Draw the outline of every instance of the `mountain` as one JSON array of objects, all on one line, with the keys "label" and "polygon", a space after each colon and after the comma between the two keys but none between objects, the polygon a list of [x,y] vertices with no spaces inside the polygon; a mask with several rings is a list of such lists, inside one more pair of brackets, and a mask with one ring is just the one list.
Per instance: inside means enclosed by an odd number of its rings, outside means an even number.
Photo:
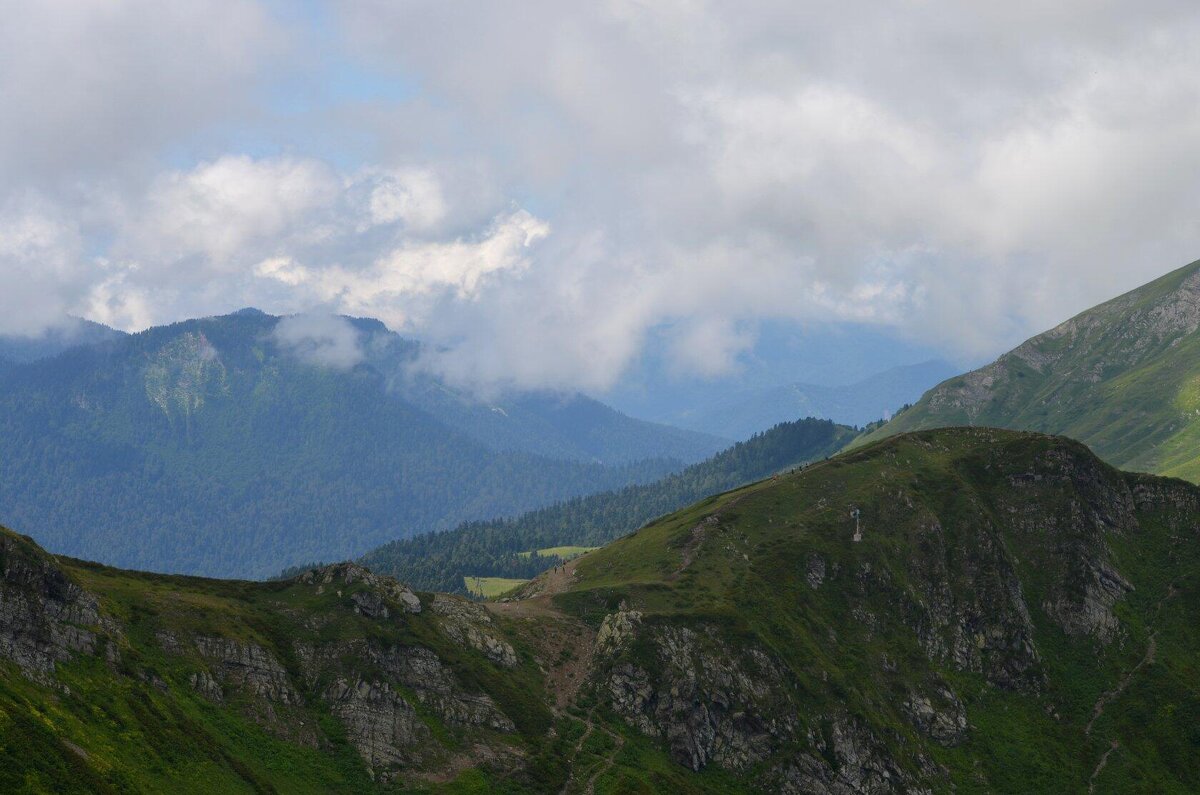
[{"label": "mountain", "polygon": [[1200,480],[1200,265],[1198,261],[1087,311],[1026,342],[985,367],[951,379],[931,389],[919,402],[870,436],[866,440],[914,429],[954,425],[985,425],[1063,434],[1083,441],[1109,462],[1126,468]]},{"label": "mountain", "polygon": [[[758,394],[767,394],[799,384],[807,392],[858,384],[893,369],[935,361],[940,354],[933,348],[905,340],[883,327],[852,323],[804,323],[769,319],[739,329],[739,336],[752,343],[719,373],[689,374],[679,363],[680,341],[687,335],[669,324],[650,329],[641,354],[613,387],[596,397],[629,415],[677,426],[702,412],[715,412],[717,423],[711,426],[695,423],[685,426],[713,433],[706,427],[723,427],[721,411],[734,410],[733,423],[740,417],[739,401],[753,401]],[[863,403],[861,394],[834,391],[814,398],[811,407],[806,400],[782,397],[782,412],[765,414],[735,426],[739,435],[716,434],[741,440],[778,422],[811,415],[857,426],[880,419],[886,411],[916,400],[923,390],[935,384],[940,376],[934,372],[922,383],[910,377],[909,386],[885,401]],[[848,398],[847,409],[842,409],[841,401]],[[941,377],[959,371],[951,369]]]},{"label": "mountain", "polygon": [[576,498],[510,519],[466,523],[455,529],[394,541],[367,553],[358,561],[375,572],[388,574],[423,589],[465,593],[464,576],[528,578],[564,561],[557,556],[536,551],[561,547],[593,547],[603,545],[636,529],[647,522],[703,498],[835,453],[855,437],[854,429],[812,418],[781,424],[732,447],[703,462],[649,484],[632,485],[620,490]]},{"label": "mountain", "polygon": [[36,334],[28,335],[0,334],[0,360],[18,363],[25,363],[53,356],[73,347],[93,345],[122,338],[124,334],[105,325],[78,318],[71,317]]},{"label": "mountain", "polygon": [[727,438],[744,439],[781,421],[800,416],[827,418],[839,423],[861,427],[878,420],[889,418],[898,409],[917,400],[926,389],[959,370],[944,360],[932,360],[923,363],[894,367],[852,384],[837,386],[797,383],[734,391],[717,399],[661,418],[665,422]]},{"label": "mountain", "polygon": [[480,406],[415,369],[420,348],[373,321],[336,318],[276,318],[250,309],[228,316],[188,321],[61,352],[57,356],[7,368],[0,379],[0,520],[36,529],[39,541],[57,552],[125,566],[209,575],[264,576],[305,560],[350,558],[388,540],[486,517],[511,515],[574,496],[654,480],[724,446],[719,440],[627,418],[588,398],[519,395]]},{"label": "mountain", "polygon": [[1036,434],[963,428],[902,435],[693,505],[536,579],[512,599],[482,605],[450,596],[418,592],[350,563],[324,567],[283,582],[238,582],[135,573],[48,555],[26,538],[0,532],[0,789],[68,792],[275,791],[874,793],[911,792],[1193,792],[1200,788],[1200,639],[1193,628],[1200,605],[1200,489],[1186,482],[1114,470],[1077,442]]}]

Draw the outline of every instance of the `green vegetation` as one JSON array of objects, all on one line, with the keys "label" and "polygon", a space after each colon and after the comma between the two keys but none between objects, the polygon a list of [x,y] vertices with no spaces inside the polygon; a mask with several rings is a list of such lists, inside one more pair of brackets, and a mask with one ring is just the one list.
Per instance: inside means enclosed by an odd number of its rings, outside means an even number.
[{"label": "green vegetation", "polygon": [[[1061,439],[982,429],[904,435],[848,453],[776,481],[765,481],[713,498],[659,521],[584,558],[577,566],[579,581],[557,604],[594,625],[618,606],[641,613],[643,626],[715,627],[737,646],[768,649],[785,667],[793,710],[814,729],[841,709],[864,720],[911,776],[924,775],[914,763],[918,748],[949,770],[949,779],[932,779],[936,791],[981,792],[1082,791],[1113,742],[1118,748],[1097,775],[1098,791],[1193,792],[1200,788],[1200,735],[1193,722],[1200,713],[1200,637],[1191,618],[1200,610],[1200,553],[1196,533],[1200,492],[1182,483],[1120,473],[1100,463],[1081,445]],[[947,747],[932,742],[905,716],[903,701],[911,692],[935,693],[942,681],[964,702],[969,726],[962,741]],[[1133,587],[1112,608],[1120,627],[1105,641],[1100,628],[1085,630],[1060,616],[1086,616],[1102,592],[1093,566],[1110,566]],[[657,653],[635,645],[624,659],[653,672]],[[1086,733],[1100,696],[1128,678],[1128,683]],[[975,633],[958,664],[952,654],[958,625]],[[852,508],[859,509],[864,539],[855,544]],[[996,575],[1011,568],[1019,599]],[[943,608],[950,620],[940,631],[934,617]],[[1154,638],[1156,658],[1139,668]],[[818,559],[823,579],[807,581]],[[1013,643],[1027,636],[1030,654]],[[802,737],[789,753],[805,753]]]},{"label": "green vegetation", "polygon": [[1200,261],[1177,270],[1135,290],[1089,310],[1028,341],[984,368],[949,380],[929,391],[916,405],[899,413],[891,422],[858,440],[864,443],[905,431],[959,425],[991,426],[1060,434],[1081,440],[1108,461],[1123,468],[1181,477],[1200,483],[1200,359],[1200,319],[1195,298],[1200,291]]},{"label": "green vegetation", "polygon": [[569,560],[600,547],[592,547],[573,545],[562,545],[554,547],[548,547],[537,550],[519,553],[519,556],[529,558],[533,553],[543,557],[555,557],[564,560]]},{"label": "green vegetation", "polygon": [[464,586],[472,595],[484,598],[490,598],[497,597],[526,583],[529,580],[494,577],[485,577],[465,576],[464,581]]},{"label": "green vegetation", "polygon": [[360,561],[371,569],[427,590],[462,592],[465,575],[528,579],[565,560],[562,549],[586,549],[602,545],[633,531],[648,521],[705,497],[833,454],[855,436],[855,430],[826,420],[806,419],[782,424],[658,482],[575,499],[511,519],[466,523],[451,531],[422,535],[389,543],[364,555]]},{"label": "green vegetation", "polygon": [[[1034,434],[965,427],[901,435],[705,499],[577,559],[563,591],[489,606],[422,592],[418,614],[397,585],[348,563],[266,583],[145,574],[48,556],[26,538],[0,534],[0,791],[414,792],[692,792],[830,791],[1035,792],[1196,792],[1200,787],[1200,636],[1193,617],[1200,611],[1200,489],[1182,481],[1117,471],[1071,440]],[[590,661],[579,687],[569,666],[585,652]],[[49,672],[38,667],[39,654],[53,656]]]},{"label": "green vegetation", "polygon": [[520,394],[495,405],[481,405],[410,369],[418,348],[372,321],[355,321],[365,359],[347,370],[309,364],[273,336],[279,318],[246,311],[235,315],[191,321],[107,340],[8,369],[0,383],[0,522],[33,529],[41,543],[56,552],[137,568],[230,576],[263,576],[306,561],[348,558],[397,537],[453,527],[467,520],[513,515],[575,496],[652,481],[720,448],[714,439],[629,419],[587,398]]}]

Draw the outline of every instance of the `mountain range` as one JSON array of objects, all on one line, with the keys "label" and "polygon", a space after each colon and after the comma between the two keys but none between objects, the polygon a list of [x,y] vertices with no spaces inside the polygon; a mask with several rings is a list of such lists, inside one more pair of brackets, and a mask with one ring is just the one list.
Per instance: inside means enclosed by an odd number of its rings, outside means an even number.
[{"label": "mountain range", "polygon": [[723,440],[632,419],[582,395],[516,394],[481,403],[418,369],[419,346],[374,321],[343,318],[278,318],[250,309],[232,315],[187,321],[130,335],[104,333],[99,340],[26,363],[8,365],[0,382],[0,518],[15,526],[34,528],[39,541],[54,551],[122,566],[210,575],[263,576],[304,560],[350,558],[383,542],[476,519],[512,515],[570,497],[656,479],[725,447]]},{"label": "mountain range", "polygon": [[597,396],[607,403],[632,416],[741,440],[776,424],[810,416],[859,427],[879,420],[921,396],[922,392],[960,369],[943,361],[935,348],[899,338],[883,327],[854,323],[799,323],[768,319],[743,330],[749,347],[719,367],[706,357],[710,369],[690,374],[680,371],[679,332],[668,325],[650,330],[641,355],[615,385]]},{"label": "mountain range", "polygon": [[800,417],[826,418],[841,424],[860,427],[882,419],[888,419],[899,409],[914,402],[931,386],[960,371],[955,366],[943,360],[932,360],[922,363],[893,367],[851,384],[830,386],[800,382],[736,390],[678,412],[659,417],[660,421],[676,426],[706,432],[725,438],[744,439],[773,425]]},{"label": "mountain range", "polygon": [[910,430],[955,425],[991,426],[1049,432],[1078,438],[1114,465],[1200,481],[1200,315],[1200,262],[1196,262],[1082,313],[1029,340],[984,367],[947,380],[930,390],[914,405],[865,438],[863,442]]},{"label": "mountain range", "polygon": [[1183,481],[1117,471],[1070,439],[999,430],[962,428],[904,434],[700,502],[542,575],[512,597],[486,605],[412,589],[351,563],[316,568],[288,580],[253,583],[140,573],[49,555],[27,538],[0,531],[0,789],[62,792],[770,792],[791,793],[1196,791],[1200,786],[1200,646],[1192,620],[1200,606],[1200,489]]}]

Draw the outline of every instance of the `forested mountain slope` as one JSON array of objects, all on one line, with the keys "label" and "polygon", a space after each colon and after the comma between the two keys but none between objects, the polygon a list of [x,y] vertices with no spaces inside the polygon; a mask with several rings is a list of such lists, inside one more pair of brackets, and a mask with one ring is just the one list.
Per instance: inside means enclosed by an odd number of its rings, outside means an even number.
[{"label": "forested mountain slope", "polygon": [[586,398],[521,395],[483,407],[445,387],[433,395],[433,378],[410,374],[419,346],[389,332],[378,322],[333,318],[309,333],[260,312],[244,311],[234,315],[190,321],[118,338],[3,370],[0,386],[0,520],[33,530],[49,549],[120,565],[192,573],[263,577],[283,564],[354,556],[389,539],[456,525],[464,520],[514,514],[573,496],[655,479],[717,449],[717,440],[630,419]]},{"label": "forested mountain slope", "polygon": [[484,605],[410,589],[351,564],[324,567],[283,582],[255,583],[140,574],[49,556],[26,539],[0,532],[0,789],[71,791],[781,792],[785,793],[1002,792],[1193,792],[1200,788],[1200,641],[1193,624],[1200,605],[1200,489],[1182,481],[1117,472],[1075,441],[992,429],[950,429],[904,435],[694,504],[533,581],[516,600]]},{"label": "forested mountain slope", "polygon": [[424,589],[464,593],[463,576],[529,578],[562,561],[558,557],[533,555],[537,550],[562,546],[600,546],[634,530],[651,520],[705,497],[835,453],[856,435],[854,429],[825,420],[806,419],[781,424],[687,469],[655,482],[570,500],[509,519],[465,523],[456,529],[394,541],[364,555],[360,562],[375,571],[385,573]]},{"label": "forested mountain slope", "polygon": [[1108,461],[1125,468],[1200,480],[1200,261],[1177,270],[1139,288],[1089,310],[1028,341],[983,368],[945,381],[925,394],[918,403],[863,440],[868,441],[908,430],[956,425],[996,426],[1062,434],[1083,441]]}]

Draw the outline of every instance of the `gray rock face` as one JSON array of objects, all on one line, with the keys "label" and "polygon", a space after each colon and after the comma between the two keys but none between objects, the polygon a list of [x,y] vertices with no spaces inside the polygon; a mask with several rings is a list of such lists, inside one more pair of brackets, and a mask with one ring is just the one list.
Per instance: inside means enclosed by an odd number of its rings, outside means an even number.
[{"label": "gray rock face", "polygon": [[490,614],[481,605],[453,596],[439,594],[434,596],[431,608],[434,613],[441,617],[440,626],[445,634],[459,644],[476,650],[496,665],[507,668],[514,668],[518,662],[515,651],[510,644],[495,635]]},{"label": "gray rock face", "polygon": [[67,661],[76,653],[94,654],[97,647],[97,636],[94,630],[102,623],[96,599],[69,580],[50,559],[31,553],[18,540],[4,536],[0,539],[0,657],[13,661],[29,676],[43,680],[55,671],[57,663]]},{"label": "gray rock face", "polygon": [[374,593],[354,593],[351,597],[360,613],[372,618],[387,618],[389,614],[384,600],[397,604],[403,612],[418,614],[423,609],[419,597],[409,588],[390,577],[375,574],[361,565],[349,561],[322,567],[305,573],[297,578],[302,583],[321,587],[338,583],[348,586],[357,583],[365,583]]},{"label": "gray rock face", "polygon": [[[742,770],[766,758],[777,744],[795,733],[795,723],[788,707],[791,700],[783,687],[783,673],[764,653],[755,649],[730,650],[711,629],[666,626],[642,629],[642,641],[649,644],[658,658],[653,673],[631,662],[618,662],[609,670],[604,691],[615,711],[644,733],[665,739],[673,759],[697,771],[712,761],[730,769]],[[608,642],[597,651],[610,656],[624,645]],[[606,622],[611,627],[636,627],[627,617]]]},{"label": "gray rock face", "polygon": [[385,648],[364,639],[320,646],[297,644],[295,648],[305,682],[312,688],[324,681],[333,682],[319,695],[345,724],[347,736],[377,777],[389,780],[403,766],[412,764],[435,751],[428,728],[418,718],[417,705],[449,724],[505,732],[516,731],[513,724],[486,695],[468,692],[434,653],[422,647],[404,646]]},{"label": "gray rock face", "polygon": [[[968,556],[960,544],[948,552],[943,527],[935,520],[929,520],[922,540],[920,590],[906,607],[910,623],[930,660],[949,663],[960,670],[982,673],[994,684],[1009,689],[1034,690],[1041,684],[1040,658],[1034,644],[1034,627],[1016,572],[991,528],[983,525],[974,528],[977,541]],[[967,587],[951,588],[951,578],[968,583]],[[956,594],[969,594],[966,600]]]},{"label": "gray rock face", "polygon": [[430,740],[430,731],[417,715],[416,710],[385,682],[359,680],[351,684],[339,677],[322,695],[323,700],[330,704],[331,711],[342,721],[350,740],[376,777],[386,780],[398,768],[420,762],[422,746]]},{"label": "gray rock face", "polygon": [[915,692],[904,704],[904,711],[915,727],[941,745],[951,747],[961,744],[966,737],[968,726],[965,707],[955,694],[947,688],[940,687],[933,698]]},{"label": "gray rock face", "polygon": [[286,671],[274,656],[257,644],[216,637],[196,637],[195,644],[202,656],[215,663],[215,678],[230,685],[241,688],[258,698],[271,702],[290,705],[299,705],[304,702],[298,692],[293,688]]},{"label": "gray rock face", "polygon": [[[893,762],[892,756],[877,736],[861,723],[845,715],[834,715],[820,720],[821,730],[809,729],[807,738],[809,745],[816,753],[802,753],[772,774],[772,788],[788,795],[888,795],[892,793],[927,793],[931,792]],[[931,761],[922,760],[922,773],[929,778],[941,773]]]}]

